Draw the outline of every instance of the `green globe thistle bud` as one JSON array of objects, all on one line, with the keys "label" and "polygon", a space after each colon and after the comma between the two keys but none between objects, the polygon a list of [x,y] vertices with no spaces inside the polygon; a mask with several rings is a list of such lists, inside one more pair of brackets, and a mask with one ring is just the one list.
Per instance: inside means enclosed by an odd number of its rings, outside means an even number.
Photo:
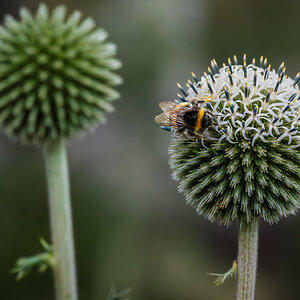
[{"label": "green globe thistle bud", "polygon": [[300,112],[300,93],[297,84],[300,78],[299,72],[294,80],[286,75],[284,65],[280,65],[278,71],[272,70],[266,59],[261,58],[258,67],[253,59],[252,64],[247,64],[245,55],[241,65],[234,56],[234,65],[230,60],[220,70],[215,60],[211,61],[211,68],[199,79],[193,72],[194,82],[189,81],[185,90],[179,85],[182,95],[174,102],[161,102],[164,113],[156,117],[156,121],[164,128],[172,132],[172,142],[169,150],[171,167],[173,171],[173,178],[179,182],[179,191],[185,195],[187,203],[195,207],[198,213],[206,216],[209,220],[228,225],[236,219],[244,223],[249,223],[258,216],[270,223],[276,222],[282,217],[296,212],[300,205],[300,132],[299,128]]},{"label": "green globe thistle bud", "polygon": [[98,29],[91,18],[82,20],[80,12],[76,11],[67,18],[65,7],[59,6],[50,14],[46,6],[42,3],[34,17],[25,7],[20,10],[20,22],[9,15],[5,17],[4,24],[0,29],[0,125],[5,133],[24,142],[31,141],[41,143],[48,141],[55,141],[61,138],[70,138],[80,131],[92,129],[99,122],[104,122],[104,113],[114,111],[110,102],[120,96],[112,87],[121,83],[121,78],[111,71],[120,67],[120,62],[114,58],[117,49],[114,44],[106,42],[107,34],[103,29]]}]

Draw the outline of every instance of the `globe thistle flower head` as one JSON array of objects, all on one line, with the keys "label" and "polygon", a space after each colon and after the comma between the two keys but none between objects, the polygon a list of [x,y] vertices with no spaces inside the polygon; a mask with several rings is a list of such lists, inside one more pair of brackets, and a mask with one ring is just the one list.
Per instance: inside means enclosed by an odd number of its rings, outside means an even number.
[{"label": "globe thistle flower head", "polygon": [[103,122],[105,113],[113,111],[112,101],[120,96],[112,87],[121,83],[121,78],[112,71],[120,67],[120,62],[114,58],[116,51],[116,45],[106,42],[107,34],[103,29],[97,29],[94,21],[90,18],[82,20],[81,13],[76,11],[67,18],[65,7],[59,5],[51,14],[45,5],[41,3],[35,16],[24,8],[20,9],[20,21],[9,15],[5,17],[4,25],[0,27],[0,124],[5,133],[24,142],[31,141],[41,143],[48,141],[54,141],[60,138],[68,138],[82,131],[91,129],[99,122]]},{"label": "globe thistle flower head", "polygon": [[[286,75],[283,63],[276,72],[262,56],[257,66],[254,60],[248,65],[245,54],[240,65],[234,55],[234,63],[229,59],[227,64],[220,69],[214,59],[207,71],[200,79],[192,72],[193,82],[189,80],[185,89],[180,86],[179,100],[161,106],[165,112],[155,118],[164,128],[172,132],[172,140],[170,148],[170,163],[174,179],[179,181],[179,191],[184,194],[188,203],[195,207],[198,213],[205,215],[209,220],[229,225],[235,218],[247,223],[258,216],[271,223],[278,221],[281,217],[294,213],[300,205],[300,134],[299,128],[300,112],[300,92],[297,84],[300,79],[299,72],[293,80]],[[205,117],[211,120],[204,125]]]}]

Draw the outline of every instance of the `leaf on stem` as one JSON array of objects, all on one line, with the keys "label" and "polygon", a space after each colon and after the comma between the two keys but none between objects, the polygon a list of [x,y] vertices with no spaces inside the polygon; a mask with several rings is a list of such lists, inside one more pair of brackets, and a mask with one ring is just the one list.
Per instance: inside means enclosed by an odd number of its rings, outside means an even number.
[{"label": "leaf on stem", "polygon": [[106,300],[130,300],[130,295],[131,289],[129,288],[127,288],[119,292],[117,292],[117,290],[114,284],[112,284],[109,294]]},{"label": "leaf on stem", "polygon": [[15,265],[15,266],[11,271],[12,274],[16,274],[16,280],[18,281],[22,279],[34,269],[37,269],[40,273],[44,272],[49,268],[47,267],[52,267],[54,259],[53,258],[52,247],[42,238],[40,238],[40,242],[43,248],[44,248],[44,252],[36,254],[36,255],[28,257],[22,257],[18,259]]},{"label": "leaf on stem", "polygon": [[208,273],[208,275],[217,276],[216,281],[215,279],[214,283],[216,286],[222,285],[225,281],[226,280],[230,278],[235,277],[237,273],[237,268],[238,264],[237,260],[234,260],[232,266],[228,271],[223,274],[213,273]]}]

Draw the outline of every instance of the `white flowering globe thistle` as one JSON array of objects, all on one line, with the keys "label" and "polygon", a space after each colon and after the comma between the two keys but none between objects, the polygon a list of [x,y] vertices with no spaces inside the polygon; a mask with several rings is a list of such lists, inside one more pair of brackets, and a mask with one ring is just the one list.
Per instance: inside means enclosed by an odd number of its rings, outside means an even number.
[{"label": "white flowering globe thistle", "polygon": [[170,148],[170,165],[173,171],[173,178],[179,182],[179,191],[184,194],[188,203],[195,207],[198,213],[202,214],[212,221],[228,225],[237,218],[242,223],[249,223],[255,218],[259,216],[270,223],[276,222],[283,216],[295,213],[300,204],[300,158],[299,147],[300,93],[297,84],[300,78],[299,72],[293,80],[285,74],[285,69],[282,63],[277,71],[266,65],[268,60],[261,58],[257,67],[254,59],[251,64],[247,64],[245,55],[240,65],[235,56],[233,65],[229,59],[228,64],[219,69],[215,60],[211,61],[211,68],[199,79],[192,73],[195,81],[187,83],[189,87],[186,91],[180,87],[183,96],[179,96],[181,101],[195,103],[212,114],[212,123],[204,132],[188,135],[181,133],[175,128],[171,128],[173,136]]}]

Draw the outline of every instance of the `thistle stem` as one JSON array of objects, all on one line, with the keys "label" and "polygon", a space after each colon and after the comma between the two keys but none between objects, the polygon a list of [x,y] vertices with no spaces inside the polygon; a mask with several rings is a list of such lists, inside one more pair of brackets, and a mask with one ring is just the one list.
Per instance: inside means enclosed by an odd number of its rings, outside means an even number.
[{"label": "thistle stem", "polygon": [[68,166],[66,148],[64,141],[61,140],[54,143],[48,143],[44,145],[44,155],[47,181],[51,228],[54,263],[53,267],[54,271],[56,294],[56,300],[76,300],[77,298],[76,273],[72,224],[71,208],[69,184]]},{"label": "thistle stem", "polygon": [[258,241],[258,230],[259,224],[258,217],[251,222],[247,224],[241,222],[239,228],[238,251],[238,274],[237,295],[236,300],[254,300],[255,290],[256,273],[257,265]]}]

